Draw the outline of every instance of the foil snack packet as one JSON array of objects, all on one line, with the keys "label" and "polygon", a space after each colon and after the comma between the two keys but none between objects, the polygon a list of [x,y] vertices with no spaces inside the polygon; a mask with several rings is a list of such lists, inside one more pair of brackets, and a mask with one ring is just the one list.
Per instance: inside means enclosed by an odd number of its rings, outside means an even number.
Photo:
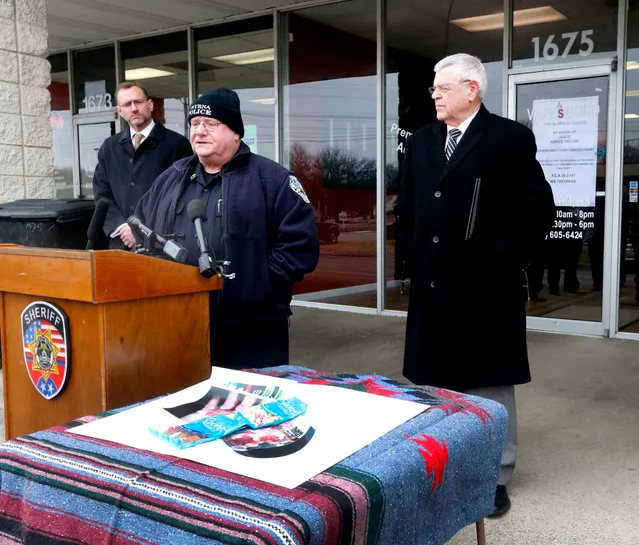
[{"label": "foil snack packet", "polygon": [[186,428],[183,424],[176,426],[172,426],[163,431],[162,431],[149,427],[149,431],[155,436],[164,441],[180,449],[182,449],[194,446],[214,440],[214,439],[207,435],[195,432]]},{"label": "foil snack packet", "polygon": [[220,414],[204,418],[180,425],[170,427],[163,431],[149,428],[152,434],[180,449],[187,448],[222,438],[244,429],[251,429],[255,430],[287,422],[306,412],[307,404],[296,398],[291,398],[286,400],[268,402],[245,409],[240,410],[233,415]]},{"label": "foil snack packet", "polygon": [[293,419],[303,414],[307,408],[307,404],[294,397],[285,400],[266,402],[259,405],[245,409],[239,411],[250,428],[257,429],[282,423]]}]

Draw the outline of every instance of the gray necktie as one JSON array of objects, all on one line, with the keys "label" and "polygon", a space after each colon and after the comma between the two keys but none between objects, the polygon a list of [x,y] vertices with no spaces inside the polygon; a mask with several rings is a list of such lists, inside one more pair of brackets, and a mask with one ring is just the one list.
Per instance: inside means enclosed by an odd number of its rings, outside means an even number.
[{"label": "gray necktie", "polygon": [[448,141],[446,145],[445,153],[447,162],[449,160],[456,148],[458,139],[461,135],[461,131],[457,128],[452,128],[448,133]]}]

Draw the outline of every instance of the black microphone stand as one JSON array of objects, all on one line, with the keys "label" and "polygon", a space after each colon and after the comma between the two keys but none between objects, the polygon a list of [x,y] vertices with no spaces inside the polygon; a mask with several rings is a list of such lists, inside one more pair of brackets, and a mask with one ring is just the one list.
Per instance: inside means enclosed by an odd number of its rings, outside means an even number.
[{"label": "black microphone stand", "polygon": [[[165,248],[166,241],[174,240],[180,238],[180,236],[175,234],[163,235],[159,235],[153,231],[149,233],[142,233],[143,239],[143,243],[136,246],[131,252],[142,255],[146,255],[162,259],[169,259],[174,260],[170,256],[166,255]],[[162,238],[165,242],[161,242],[158,237]]]},{"label": "black microphone stand", "polygon": [[212,260],[208,252],[206,251],[201,253],[198,259],[199,271],[202,276],[206,278],[211,278],[215,273],[214,269],[212,265]]},{"label": "black microphone stand", "polygon": [[159,249],[159,245],[157,241],[157,237],[155,232],[151,232],[150,234],[143,234],[143,244],[138,251],[137,247],[135,251],[137,253],[139,253],[154,256],[156,256],[157,252]]}]

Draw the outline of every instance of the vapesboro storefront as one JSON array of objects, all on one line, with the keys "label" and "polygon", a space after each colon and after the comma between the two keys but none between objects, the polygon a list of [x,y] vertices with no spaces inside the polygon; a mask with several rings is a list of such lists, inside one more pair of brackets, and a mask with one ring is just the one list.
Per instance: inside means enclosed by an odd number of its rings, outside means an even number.
[{"label": "vapesboro storefront", "polygon": [[[186,135],[188,103],[202,91],[220,86],[235,88],[241,97],[247,142],[253,150],[290,166],[303,183],[314,207],[322,243],[320,265],[297,289],[296,304],[392,315],[406,312],[410,283],[401,284],[401,257],[395,254],[394,233],[397,178],[406,142],[415,131],[435,118],[427,87],[432,84],[434,63],[449,53],[466,52],[479,56],[486,65],[489,81],[485,104],[491,112],[515,119],[531,127],[539,143],[539,158],[553,187],[558,211],[543,261],[534,265],[529,281],[543,287],[529,307],[529,326],[534,329],[639,339],[639,309],[636,279],[639,261],[639,30],[639,7],[634,0],[422,0],[358,0],[299,4],[253,0],[231,4],[195,1],[140,1],[133,7],[123,0],[92,1],[73,11],[63,0],[47,0],[51,71],[51,115],[57,196],[91,196],[91,179],[101,141],[121,128],[115,114],[113,93],[118,82],[131,78],[145,84],[155,104],[155,119]],[[468,293],[468,305],[490,305],[491,293]],[[502,215],[517,214],[517,202]],[[460,315],[459,328],[470,327]]]}]

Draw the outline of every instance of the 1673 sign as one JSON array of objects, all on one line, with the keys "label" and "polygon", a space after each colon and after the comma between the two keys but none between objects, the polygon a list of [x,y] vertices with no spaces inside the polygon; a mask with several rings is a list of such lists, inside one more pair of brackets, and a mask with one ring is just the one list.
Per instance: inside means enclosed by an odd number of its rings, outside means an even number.
[{"label": "1673 sign", "polygon": [[113,102],[112,97],[110,93],[103,93],[87,96],[81,100],[82,103],[87,112],[96,112],[100,111],[109,110],[113,108]]}]

